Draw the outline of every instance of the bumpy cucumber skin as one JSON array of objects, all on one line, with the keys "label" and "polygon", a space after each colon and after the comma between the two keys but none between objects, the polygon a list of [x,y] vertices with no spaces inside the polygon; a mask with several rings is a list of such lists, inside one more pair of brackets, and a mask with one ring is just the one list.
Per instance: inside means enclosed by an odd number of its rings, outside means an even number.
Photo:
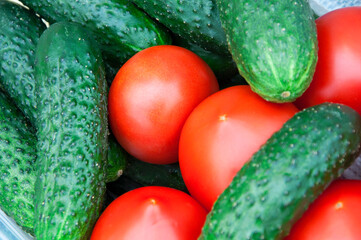
[{"label": "bumpy cucumber skin", "polygon": [[35,184],[35,218],[34,231],[37,239],[88,239],[92,228],[99,215],[105,191],[105,170],[108,145],[107,108],[107,85],[105,80],[103,63],[98,46],[91,39],[91,34],[79,25],[62,22],[53,24],[41,35],[36,52],[35,72],[38,116],[36,120],[38,161],[37,162],[37,178]]},{"label": "bumpy cucumber skin", "polygon": [[69,21],[81,24],[89,29],[91,29],[102,48],[104,60],[116,68],[120,68],[122,64],[137,52],[146,48],[156,45],[171,44],[171,39],[169,33],[155,21],[137,8],[129,0],[35,0],[22,0],[23,3],[38,13],[45,19],[51,23],[62,21]]},{"label": "bumpy cucumber skin", "polygon": [[285,124],[280,131],[276,132],[266,143],[237,174],[227,189],[220,195],[208,216],[199,239],[211,239],[224,240],[235,239],[239,240],[248,239],[256,240],[261,239],[282,239],[288,234],[291,227],[320,193],[351,164],[360,151],[361,137],[361,118],[355,111],[348,107],[342,105],[326,103],[307,109],[298,113]]},{"label": "bumpy cucumber skin", "polygon": [[221,21],[226,33],[227,39],[231,53],[238,67],[240,73],[251,86],[252,90],[268,101],[277,102],[291,102],[303,94],[308,87],[312,79],[317,61],[317,53],[318,49],[316,28],[312,10],[307,0],[280,1],[278,0],[248,0],[244,1],[234,0],[227,1],[217,0],[217,5],[219,9]]},{"label": "bumpy cucumber skin", "polygon": [[37,42],[41,34],[46,28],[45,24],[34,13],[15,3],[6,1],[0,1],[0,88],[7,92],[16,104],[32,122],[35,118],[34,114],[36,102],[34,94],[35,83],[34,76],[34,54]]},{"label": "bumpy cucumber skin", "polygon": [[35,146],[36,142],[35,134],[35,130],[24,115],[4,93],[0,90],[0,182],[1,186],[0,193],[0,208],[9,216],[15,220],[15,222],[27,232],[33,235],[34,209],[33,205],[35,176],[34,171],[34,164],[36,160],[36,150]]},{"label": "bumpy cucumber skin", "polygon": [[157,20],[168,28],[173,32],[183,37],[207,50],[209,50],[222,55],[230,55],[226,39],[226,36],[221,24],[219,17],[219,13],[216,4],[214,0],[195,0],[191,1],[187,0],[130,0],[152,17]]}]

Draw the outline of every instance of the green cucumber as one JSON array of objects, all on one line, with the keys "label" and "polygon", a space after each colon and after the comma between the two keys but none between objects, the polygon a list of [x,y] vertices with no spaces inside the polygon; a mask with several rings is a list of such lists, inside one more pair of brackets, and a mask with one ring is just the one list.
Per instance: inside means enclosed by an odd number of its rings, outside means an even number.
[{"label": "green cucumber", "polygon": [[233,239],[242,240],[250,239],[254,240],[263,239],[271,240],[276,239],[282,239],[287,236],[292,225],[298,220],[308,207],[326,188],[333,180],[339,177],[346,168],[350,166],[360,152],[361,142],[361,118],[359,114],[347,106],[337,104],[325,103],[304,110],[298,113],[292,118],[262,146],[242,168],[237,174],[227,189],[219,196],[207,218],[199,239],[203,240],[207,239],[228,240]]},{"label": "green cucumber", "polygon": [[313,13],[307,0],[282,1],[276,0],[246,0],[242,1],[236,0],[225,1],[221,0],[217,0],[217,4],[220,14],[221,22],[226,34],[229,47],[231,53],[240,73],[250,85],[252,90],[268,101],[277,102],[291,102],[303,94],[308,87],[312,79],[316,67],[318,46],[316,28]]},{"label": "green cucumber", "polygon": [[88,239],[95,222],[99,216],[105,192],[105,185],[106,161],[108,146],[107,98],[107,84],[105,78],[103,60],[98,46],[86,29],[75,23],[59,22],[51,25],[41,36],[37,45],[35,71],[37,103],[37,118],[35,123],[37,131],[37,178],[35,184],[35,217],[34,230],[36,239]]},{"label": "green cucumber", "polygon": [[113,134],[110,134],[108,138],[109,143],[108,152],[106,172],[106,178],[105,180],[107,183],[115,181],[122,175],[126,166],[127,160],[127,154],[125,151],[117,141]]},{"label": "green cucumber", "polygon": [[35,117],[34,115],[36,102],[34,94],[34,87],[35,82],[34,77],[34,54],[37,42],[41,34],[46,28],[45,24],[41,20],[34,12],[30,11],[16,3],[7,1],[0,1],[0,88],[7,92],[19,108],[33,121]]},{"label": "green cucumber", "polygon": [[34,195],[34,190],[35,174],[33,174],[33,166],[36,160],[36,146],[35,130],[21,111],[15,105],[4,92],[0,91],[0,208],[20,226],[26,232],[33,234],[34,207],[33,203]]},{"label": "green cucumber", "polygon": [[219,17],[219,13],[216,5],[215,0],[198,0],[194,1],[184,0],[130,0],[152,17],[160,22],[174,33],[181,36],[207,50],[223,55],[230,55],[226,39],[226,36],[221,24]]},{"label": "green cucumber", "polygon": [[109,63],[115,68],[120,68],[122,64],[137,52],[146,48],[156,45],[171,44],[171,38],[166,29],[148,16],[127,0],[33,0],[21,0],[24,4],[35,11],[46,20],[51,23],[62,21],[69,21],[78,23],[90,29],[101,46],[103,54],[104,61]]}]

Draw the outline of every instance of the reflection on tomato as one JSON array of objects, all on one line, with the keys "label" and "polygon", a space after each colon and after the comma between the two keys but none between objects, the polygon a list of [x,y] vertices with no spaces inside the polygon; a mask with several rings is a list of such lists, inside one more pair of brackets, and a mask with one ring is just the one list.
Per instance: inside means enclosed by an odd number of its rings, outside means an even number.
[{"label": "reflection on tomato", "polygon": [[163,239],[172,240],[196,240],[200,234],[207,214],[206,210],[196,201],[190,196],[182,191],[165,187],[149,186],[135,189],[124,194],[113,201],[104,211],[96,223],[91,236],[91,240],[116,240],[120,239],[125,240],[159,240]]},{"label": "reflection on tomato", "polygon": [[357,240],[361,239],[361,230],[360,226],[361,218],[361,180],[342,180],[340,179],[333,182],[310,206],[299,221],[292,227],[290,235],[285,239],[290,240]]},{"label": "reflection on tomato", "polygon": [[272,103],[264,100],[251,90],[248,85],[230,87],[222,90],[210,96],[200,103],[193,111],[187,120],[181,133],[179,148],[179,163],[184,181],[191,195],[209,210],[220,193],[228,186],[232,179],[239,170],[260,147],[273,133],[281,128],[283,124],[295,114],[298,110],[292,103],[280,104]]},{"label": "reflection on tomato", "polygon": [[314,76],[310,86],[306,91],[295,103],[299,108],[303,108],[315,105],[324,102],[329,102],[342,103],[353,108],[361,114],[361,29],[361,7],[348,7],[332,11],[316,19],[316,23],[318,38],[318,44],[319,48],[318,55],[318,60]]},{"label": "reflection on tomato", "polygon": [[175,163],[178,159],[178,147],[180,132],[186,119],[194,108],[206,97],[220,89],[216,77],[210,68],[202,59],[192,52],[184,48],[168,45],[161,45],[148,48],[137,53],[121,67],[110,87],[108,104],[109,110],[109,119],[111,130],[118,141],[126,151],[138,159],[149,163],[162,164]]}]

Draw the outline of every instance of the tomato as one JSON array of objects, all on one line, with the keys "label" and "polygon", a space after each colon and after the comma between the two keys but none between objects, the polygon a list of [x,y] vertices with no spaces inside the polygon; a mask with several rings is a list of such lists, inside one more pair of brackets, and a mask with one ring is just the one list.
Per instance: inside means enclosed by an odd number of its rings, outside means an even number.
[{"label": "tomato", "polygon": [[91,236],[91,240],[116,240],[120,239],[125,240],[158,240],[162,239],[173,240],[190,240],[195,239],[199,236],[207,214],[206,210],[190,196],[182,191],[166,187],[152,186],[148,186],[132,190],[120,196],[108,205],[96,223]]},{"label": "tomato", "polygon": [[298,110],[292,103],[278,104],[265,101],[250,89],[248,85],[240,85],[231,87],[221,90],[202,101],[193,111],[188,118],[182,130],[179,145],[179,164],[184,181],[191,195],[209,210],[220,193],[228,186],[235,175],[248,160],[273,133],[281,128],[283,124],[295,114]]},{"label": "tomato", "polygon": [[361,7],[347,7],[332,11],[316,19],[316,23],[318,38],[318,44],[319,48],[318,55],[318,61],[313,79],[309,87],[306,91],[295,103],[299,108],[303,108],[315,105],[324,102],[329,102],[342,103],[351,107],[361,114],[361,30]]},{"label": "tomato", "polygon": [[124,64],[120,69],[110,87],[108,101],[110,127],[117,140],[127,152],[142,161],[158,164],[166,164],[178,162],[178,146],[181,129],[190,112],[206,97],[220,89],[216,77],[208,65],[194,53],[184,48],[170,45],[162,45],[148,48],[137,53]]},{"label": "tomato", "polygon": [[361,180],[343,180],[339,179],[331,183],[331,184],[310,206],[301,218],[292,228],[290,235],[285,239],[290,240],[359,240],[361,235],[361,230],[360,226],[361,218]]}]

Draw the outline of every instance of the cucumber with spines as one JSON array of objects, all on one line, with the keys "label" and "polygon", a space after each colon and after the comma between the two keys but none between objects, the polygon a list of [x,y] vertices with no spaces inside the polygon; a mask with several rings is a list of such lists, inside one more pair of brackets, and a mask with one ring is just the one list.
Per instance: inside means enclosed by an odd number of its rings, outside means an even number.
[{"label": "cucumber with spines", "polygon": [[360,153],[361,143],[361,117],[357,112],[347,106],[338,104],[325,103],[304,110],[298,113],[293,117],[263,145],[241,169],[234,178],[229,186],[218,198],[208,216],[199,239],[204,240],[208,239],[227,240],[235,239],[240,240],[253,239],[280,240],[287,236],[293,224],[299,219],[309,206],[327,187],[331,182],[340,176],[345,169],[349,167]]}]

